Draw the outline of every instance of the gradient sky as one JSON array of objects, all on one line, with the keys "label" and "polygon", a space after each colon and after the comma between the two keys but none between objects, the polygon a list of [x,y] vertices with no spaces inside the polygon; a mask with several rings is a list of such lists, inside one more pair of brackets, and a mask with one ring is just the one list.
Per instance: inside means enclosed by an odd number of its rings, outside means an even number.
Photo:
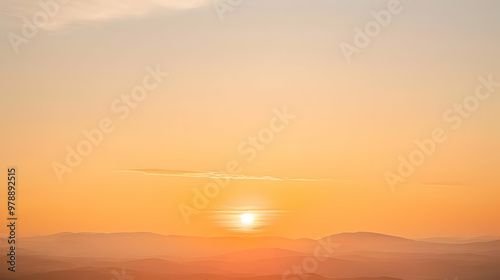
[{"label": "gradient sky", "polygon": [[[293,237],[317,237],[345,231],[370,231],[410,237],[500,235],[498,203],[500,176],[497,170],[500,163],[500,87],[455,131],[442,118],[443,113],[475,91],[479,76],[491,75],[500,81],[500,26],[498,1],[401,1],[404,10],[348,64],[339,47],[341,41],[352,43],[356,26],[362,27],[372,19],[370,12],[384,9],[389,1],[273,0],[247,0],[227,13],[221,22],[210,1],[88,1],[72,0],[16,54],[6,36],[9,32],[20,33],[22,21],[12,14],[31,16],[38,8],[26,1],[3,1],[0,5],[0,52],[1,167],[18,166],[20,234],[24,236],[65,232],[154,232],[164,234],[212,236],[257,233],[236,233],[219,226],[210,214],[228,207],[254,207],[268,211],[282,211],[257,234]],[[139,169],[222,171],[228,161],[233,159],[243,162],[245,176],[309,179],[314,181],[233,180],[190,225],[185,224],[178,209],[179,203],[191,201],[194,187],[203,187],[210,178],[157,176],[121,171]],[[428,138],[435,127],[443,127],[449,138],[393,193],[384,179],[384,172],[397,170],[399,154],[406,156],[415,148],[414,139]],[[73,147],[83,138],[82,129],[96,128],[100,120],[108,117],[116,121],[116,129],[76,168],[59,183],[51,165],[54,161],[63,162],[68,144]],[[147,65],[158,66],[171,75],[124,120],[120,122],[109,108],[112,101],[142,82]],[[267,126],[274,109],[284,107],[297,116],[251,163],[237,152],[238,144]]]}]

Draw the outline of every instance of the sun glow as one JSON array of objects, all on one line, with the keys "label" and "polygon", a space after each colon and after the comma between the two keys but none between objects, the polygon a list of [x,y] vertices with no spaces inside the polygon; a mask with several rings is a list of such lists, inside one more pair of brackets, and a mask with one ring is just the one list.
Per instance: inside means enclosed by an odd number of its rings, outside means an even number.
[{"label": "sun glow", "polygon": [[250,213],[243,213],[241,216],[241,224],[245,226],[251,226],[254,222],[254,214]]}]

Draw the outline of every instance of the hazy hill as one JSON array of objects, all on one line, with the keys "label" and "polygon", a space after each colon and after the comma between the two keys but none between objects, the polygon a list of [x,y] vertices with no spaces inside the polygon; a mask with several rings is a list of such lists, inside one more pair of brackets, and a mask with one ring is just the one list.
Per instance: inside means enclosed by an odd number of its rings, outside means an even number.
[{"label": "hazy hill", "polygon": [[[81,279],[113,279],[112,272],[125,270],[138,280],[172,279],[181,280],[221,280],[236,279],[261,280],[282,279],[283,273],[295,267],[303,268],[306,261],[310,264],[311,260],[317,265],[309,276],[309,280],[343,279],[356,280],[385,280],[394,279],[407,280],[452,279],[456,276],[461,280],[500,280],[500,241],[475,242],[454,244],[422,241],[368,232],[334,234],[317,240],[309,239],[294,239],[275,237],[199,237],[169,236],[147,233],[62,233],[53,235],[24,238],[19,239],[18,257],[19,269],[14,278],[4,270],[0,272],[0,279],[38,280]],[[332,246],[327,258],[320,261],[314,256],[314,252],[320,250],[320,255],[325,256],[328,243]],[[5,249],[7,245],[4,238],[0,246]],[[299,280],[292,275],[286,279]],[[5,262],[5,255],[0,260]]]}]

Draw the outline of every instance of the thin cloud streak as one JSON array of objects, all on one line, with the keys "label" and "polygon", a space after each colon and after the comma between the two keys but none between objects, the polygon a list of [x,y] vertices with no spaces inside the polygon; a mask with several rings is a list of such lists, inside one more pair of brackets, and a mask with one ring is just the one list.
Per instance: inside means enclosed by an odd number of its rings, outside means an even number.
[{"label": "thin cloud streak", "polygon": [[269,176],[251,176],[240,174],[233,174],[210,171],[194,171],[174,170],[152,169],[133,169],[131,170],[119,170],[114,172],[135,173],[139,173],[145,175],[156,176],[177,177],[200,178],[225,179],[248,180],[280,181],[291,181],[314,182],[352,182],[349,180],[324,179],[299,178],[291,178],[287,177],[281,178]]},{"label": "thin cloud streak", "polygon": [[447,188],[468,188],[473,186],[464,185],[448,184],[440,184],[442,183],[437,184],[429,183],[410,183],[406,184],[399,184],[403,186],[414,187],[428,187]]},{"label": "thin cloud streak", "polygon": [[[207,5],[211,3],[209,0],[146,0],[142,1],[130,0],[71,0],[64,4],[59,4],[54,16],[50,18],[49,23],[38,28],[49,30],[62,30],[77,26],[94,24],[100,22],[117,19],[131,17],[141,17],[161,9],[176,11],[191,9]],[[2,4],[0,10],[4,14],[20,17],[24,16],[30,20],[36,12],[43,11],[36,1],[19,0],[15,1],[10,0]],[[22,22],[17,23],[22,25]]]}]

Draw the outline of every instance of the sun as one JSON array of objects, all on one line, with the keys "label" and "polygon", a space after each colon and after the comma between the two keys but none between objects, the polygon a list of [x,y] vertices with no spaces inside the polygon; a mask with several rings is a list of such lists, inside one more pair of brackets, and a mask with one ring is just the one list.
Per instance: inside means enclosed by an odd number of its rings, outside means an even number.
[{"label": "sun", "polygon": [[245,226],[251,226],[254,222],[254,214],[250,213],[243,213],[241,216],[241,224]]}]

